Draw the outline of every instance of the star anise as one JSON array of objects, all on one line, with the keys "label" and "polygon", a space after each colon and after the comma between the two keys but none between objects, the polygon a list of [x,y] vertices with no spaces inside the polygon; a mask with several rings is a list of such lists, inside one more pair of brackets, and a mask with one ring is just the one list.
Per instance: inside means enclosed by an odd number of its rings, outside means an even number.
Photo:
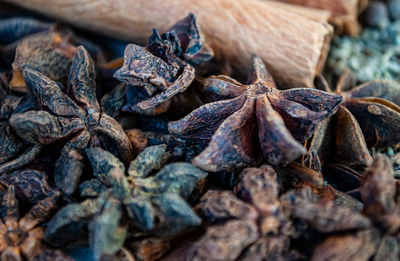
[{"label": "star anise", "polygon": [[0,173],[4,173],[12,171],[34,160],[40,152],[42,148],[42,144],[26,144],[14,131],[10,125],[9,122],[10,117],[15,113],[19,113],[30,110],[34,107],[27,96],[20,97],[12,94],[8,94],[0,99],[1,106],[0,111]]},{"label": "star anise", "polygon": [[10,185],[6,193],[3,198],[1,206],[0,237],[0,246],[1,260],[22,260],[22,257],[30,259],[41,253],[42,248],[41,245],[41,241],[43,237],[43,227],[37,226],[46,220],[55,206],[60,193],[57,193],[39,202],[34,206],[21,218],[19,216],[18,202],[15,196],[14,186]]},{"label": "star anise", "polygon": [[[165,236],[182,232],[190,226],[199,225],[201,221],[196,215],[185,200],[195,188],[198,182],[206,178],[206,173],[187,163],[173,163],[162,168],[166,150],[165,144],[146,148],[130,165],[126,177],[124,165],[110,153],[99,148],[86,149],[86,152],[91,163],[96,178],[81,184],[81,195],[95,197],[80,203],[67,205],[56,214],[50,222],[45,235],[46,239],[53,244],[62,244],[78,237],[77,233],[84,224],[88,223],[89,233],[89,244],[95,253],[96,261],[104,255],[113,255],[121,248],[127,235],[127,221],[133,223],[136,228],[140,230],[140,234],[158,235]],[[161,169],[158,173],[151,175],[154,169]]]},{"label": "star anise", "polygon": [[23,38],[29,35],[49,30],[52,24],[40,21],[32,18],[24,17],[13,17],[15,18],[0,19],[0,65],[2,61],[3,62],[8,65],[12,63],[12,60],[14,56],[15,49],[19,41]]},{"label": "star anise", "polygon": [[2,185],[6,187],[13,185],[17,198],[26,203],[30,204],[34,204],[54,194],[57,191],[49,185],[48,180],[47,174],[41,171],[30,169],[23,169],[8,174],[4,174],[0,176],[0,187]]},{"label": "star anise", "polygon": [[360,191],[362,200],[364,204],[363,210],[363,214],[369,218],[374,227],[362,230],[356,233],[350,233],[342,235],[334,235],[327,238],[317,246],[314,252],[312,260],[353,260],[355,256],[361,260],[367,260],[373,257],[373,260],[398,260],[400,256],[400,250],[398,246],[398,240],[400,224],[399,186],[395,179],[394,180],[392,165],[389,159],[383,155],[377,154],[372,162],[363,175]]},{"label": "star anise", "polygon": [[[355,168],[360,168],[368,166],[372,161],[370,150],[393,145],[400,142],[400,107],[396,105],[400,103],[400,85],[396,82],[392,81],[380,80],[365,83],[359,86],[355,86],[355,80],[348,70],[341,75],[336,88],[335,93],[342,96],[344,101],[338,110],[335,116],[324,122],[319,126],[309,146],[309,154],[314,153],[316,157],[319,152],[319,154],[322,165],[329,159],[336,157],[336,162]],[[316,81],[317,88],[332,92],[324,79],[321,77]],[[336,151],[335,155],[329,154],[334,148]]]},{"label": "star anise", "polygon": [[211,103],[202,106],[179,121],[171,122],[169,126],[170,132],[183,138],[209,143],[206,149],[193,160],[193,164],[209,171],[231,170],[243,167],[256,161],[261,149],[266,160],[273,165],[282,164],[287,164],[306,152],[300,142],[307,140],[312,135],[317,123],[335,113],[342,100],[341,96],[329,94],[319,90],[304,88],[281,91],[277,89],[273,80],[260,58],[254,56],[248,80],[248,85],[244,85],[226,76],[216,76],[205,79],[201,90]]},{"label": "star anise", "polygon": [[169,100],[178,93],[183,92],[188,88],[194,79],[195,75],[195,70],[189,63],[197,64],[209,60],[213,54],[205,47],[203,37],[196,23],[196,20],[193,14],[189,14],[188,16],[180,20],[161,36],[155,28],[145,48],[139,46],[134,44],[130,44],[126,47],[124,57],[124,65],[113,76],[127,84],[127,104],[122,109],[126,111],[140,113],[150,115],[156,115],[165,112],[169,107]]},{"label": "star anise", "polygon": [[36,144],[50,144],[56,142],[68,141],[63,148],[61,155],[55,166],[54,176],[57,187],[67,194],[73,193],[79,181],[83,166],[83,158],[81,154],[86,147],[93,146],[98,146],[105,143],[109,149],[115,147],[124,162],[129,163],[132,156],[132,150],[131,145],[124,131],[117,121],[101,111],[96,96],[95,75],[93,62],[84,47],[80,46],[76,51],[71,68],[66,93],[63,92],[58,84],[46,76],[30,68],[25,68],[23,72],[26,83],[35,98],[41,110],[14,114],[10,119],[10,123],[19,136],[29,142]]}]

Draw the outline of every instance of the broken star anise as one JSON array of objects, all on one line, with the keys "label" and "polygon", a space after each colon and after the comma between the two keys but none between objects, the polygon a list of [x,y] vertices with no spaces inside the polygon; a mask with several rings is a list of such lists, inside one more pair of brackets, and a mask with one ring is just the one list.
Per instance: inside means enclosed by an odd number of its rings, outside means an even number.
[{"label": "broken star anise", "polygon": [[[356,86],[356,81],[349,71],[345,71],[339,79],[334,93],[342,96],[344,101],[338,110],[335,116],[326,121],[322,122],[315,132],[314,136],[309,146],[309,153],[319,154],[322,165],[329,159],[336,158],[335,161],[354,168],[360,168],[368,166],[372,161],[370,150],[393,145],[400,142],[400,99],[400,86],[396,81],[378,80],[369,82]],[[318,77],[316,81],[316,88],[324,90],[333,93],[326,82],[322,77]],[[335,148],[336,152],[335,155],[328,154]]]},{"label": "broken star anise", "polygon": [[[186,200],[199,182],[205,178],[207,174],[188,163],[175,163],[169,164],[162,168],[166,150],[166,145],[158,145],[147,148],[132,161],[126,175],[124,165],[110,153],[99,148],[87,149],[86,152],[91,163],[96,178],[85,182],[80,187],[82,196],[90,196],[96,198],[90,198],[80,203],[67,205],[56,214],[50,222],[46,231],[45,236],[49,243],[62,244],[71,240],[79,238],[79,229],[88,222],[89,231],[89,243],[98,261],[103,255],[114,255],[122,246],[127,235],[128,222],[133,224],[142,234],[167,236],[179,233],[191,226],[200,225],[201,221],[194,212]],[[161,169],[158,173],[152,175],[152,170]]]},{"label": "broken star anise", "polygon": [[71,68],[65,94],[57,83],[41,73],[29,68],[23,70],[24,78],[30,91],[36,99],[41,111],[29,111],[12,115],[10,123],[19,136],[29,142],[36,144],[50,144],[56,142],[68,141],[63,148],[55,167],[54,176],[56,186],[65,193],[69,194],[73,193],[79,181],[83,166],[83,158],[81,154],[86,147],[95,146],[100,146],[105,143],[108,149],[114,148],[125,163],[129,163],[133,155],[131,145],[123,129],[116,120],[100,111],[100,107],[96,97],[95,75],[93,62],[85,48],[80,45],[76,50]]},{"label": "broken star anise", "polygon": [[266,161],[274,165],[287,164],[306,152],[301,143],[311,137],[316,126],[319,122],[335,113],[342,100],[341,96],[329,94],[319,90],[305,88],[286,90],[282,91],[277,89],[262,60],[254,55],[247,86],[242,84],[226,76],[216,76],[205,79],[201,90],[211,103],[202,106],[180,120],[169,124],[170,132],[183,138],[208,143],[207,148],[193,160],[193,164],[208,171],[232,170],[256,162],[260,146]]},{"label": "broken star anise", "polygon": [[1,207],[0,234],[0,246],[1,260],[22,260],[22,256],[30,260],[41,252],[42,248],[41,243],[43,236],[43,227],[37,225],[46,221],[46,220],[55,206],[60,193],[57,193],[39,202],[35,205],[21,218],[19,216],[18,202],[15,195],[14,186],[10,185],[2,200]]},{"label": "broken star anise", "polygon": [[40,152],[43,146],[40,144],[26,144],[15,132],[10,125],[9,122],[10,117],[15,113],[19,113],[33,109],[33,106],[27,95],[20,97],[12,94],[8,94],[0,99],[1,106],[0,107],[0,173],[5,173],[16,169],[34,160]]},{"label": "broken star anise", "polygon": [[124,111],[140,113],[150,115],[156,115],[165,112],[169,107],[169,100],[177,94],[186,90],[195,78],[195,70],[189,63],[197,64],[208,60],[212,57],[212,53],[205,46],[203,37],[196,23],[196,20],[193,14],[189,14],[188,16],[180,20],[175,24],[165,33],[161,35],[154,29],[145,48],[139,46],[134,44],[130,44],[126,47],[124,55],[124,65],[113,76],[127,84],[127,104],[123,108]]}]

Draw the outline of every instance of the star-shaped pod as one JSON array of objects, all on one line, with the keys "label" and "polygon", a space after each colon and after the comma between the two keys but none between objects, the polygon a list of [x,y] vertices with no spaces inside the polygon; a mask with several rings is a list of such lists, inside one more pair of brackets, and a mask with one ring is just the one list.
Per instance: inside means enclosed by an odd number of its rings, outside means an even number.
[{"label": "star-shaped pod", "polygon": [[[356,87],[356,81],[349,71],[345,71],[341,76],[338,81],[335,92],[343,97],[344,102],[339,108],[335,116],[328,121],[322,122],[310,143],[309,153],[318,153],[323,164],[329,159],[336,157],[338,162],[354,168],[363,167],[368,166],[372,161],[372,157],[369,151],[372,149],[376,149],[396,144],[400,142],[400,106],[400,85],[394,81],[379,80],[368,82]],[[317,88],[332,92],[327,83],[321,76],[316,82]],[[337,155],[331,155],[328,153],[335,150]]]},{"label": "star-shaped pod", "polygon": [[53,24],[40,21],[32,18],[24,17],[12,17],[14,18],[0,19],[0,67],[3,61],[7,65],[11,64],[14,54],[15,49],[19,41],[23,38],[29,35],[49,30]]},{"label": "star-shaped pod", "polygon": [[242,84],[226,76],[216,76],[205,79],[203,83],[202,91],[209,101],[215,101],[200,107],[182,119],[169,124],[170,132],[183,138],[208,143],[206,149],[192,161],[195,165],[209,171],[231,170],[245,166],[256,161],[261,149],[267,162],[274,165],[287,164],[306,152],[301,143],[311,137],[317,124],[324,119],[335,113],[342,100],[341,96],[329,94],[319,90],[304,88],[279,91],[262,61],[259,57],[254,56],[247,85]]},{"label": "star-shaped pod", "polygon": [[60,193],[57,193],[39,202],[35,205],[21,218],[19,216],[18,202],[15,196],[14,186],[10,185],[6,193],[3,198],[1,205],[0,236],[0,246],[1,260],[22,260],[23,257],[30,260],[41,252],[42,248],[41,243],[44,234],[43,227],[37,226],[47,220],[56,203]]},{"label": "star-shaped pod", "polygon": [[12,115],[16,113],[19,113],[33,109],[33,106],[28,96],[26,95],[22,97],[11,94],[8,94],[0,99],[0,173],[4,173],[12,171],[34,160],[40,152],[43,146],[40,144],[28,144],[21,139],[15,132],[9,124],[9,120]]},{"label": "star-shaped pod", "polygon": [[[99,148],[87,149],[86,152],[91,163],[96,178],[81,184],[80,188],[82,196],[96,197],[77,204],[70,204],[59,211],[50,222],[45,235],[46,239],[51,243],[61,244],[77,238],[77,233],[83,225],[88,224],[89,230],[89,243],[95,254],[96,260],[105,255],[113,255],[120,249],[125,240],[127,232],[127,222],[131,223],[144,234],[164,236],[169,235],[174,235],[190,227],[199,225],[201,221],[194,212],[186,200],[200,181],[204,180],[207,174],[188,163],[171,163],[162,168],[166,153],[166,145],[158,145],[147,148],[131,163],[126,176],[124,165],[110,153]],[[158,173],[152,174],[155,169],[161,169]]]},{"label": "star-shaped pod", "polygon": [[203,37],[196,23],[196,19],[193,14],[191,14],[174,24],[165,34],[160,35],[155,28],[145,48],[139,46],[134,44],[130,44],[126,47],[124,55],[124,65],[114,75],[115,78],[127,84],[127,104],[122,109],[126,111],[151,115],[156,115],[165,112],[169,107],[169,100],[177,94],[186,90],[195,78],[195,70],[189,63],[197,64],[208,60],[212,57],[212,53],[205,46]]},{"label": "star-shaped pod", "polygon": [[15,114],[10,118],[10,123],[19,136],[31,143],[38,144],[48,144],[67,141],[55,166],[54,176],[57,187],[67,194],[73,193],[79,181],[83,166],[83,158],[81,154],[86,147],[104,146],[117,152],[125,163],[129,163],[133,154],[130,142],[124,131],[117,121],[101,111],[96,96],[94,65],[86,50],[80,46],[76,51],[70,71],[68,82],[65,94],[58,84],[46,76],[32,69],[25,68],[23,72],[25,80],[30,91],[37,101],[40,111],[30,111]]}]

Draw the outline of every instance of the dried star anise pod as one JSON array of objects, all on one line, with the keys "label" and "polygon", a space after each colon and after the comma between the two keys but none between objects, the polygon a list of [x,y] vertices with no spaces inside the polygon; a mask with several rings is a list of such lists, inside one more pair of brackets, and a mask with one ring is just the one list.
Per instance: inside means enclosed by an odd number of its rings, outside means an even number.
[{"label": "dried star anise pod", "polygon": [[180,252],[179,260],[285,260],[289,247],[288,229],[290,225],[280,211],[279,194],[280,188],[277,175],[273,168],[265,165],[260,168],[249,168],[244,170],[243,179],[235,189],[237,196],[228,191],[217,191],[209,190],[202,198],[196,209],[209,226],[205,234],[185,251]]},{"label": "dried star anise pod", "polygon": [[[91,162],[95,179],[83,183],[81,189],[81,195],[96,196],[92,199],[88,199],[81,203],[67,205],[57,213],[49,223],[45,236],[49,243],[62,244],[79,236],[75,233],[87,222],[89,230],[89,244],[95,254],[96,261],[105,255],[113,255],[121,248],[127,235],[128,222],[132,223],[142,234],[166,236],[173,235],[180,233],[189,227],[198,225],[202,222],[193,211],[189,204],[185,201],[199,182],[205,178],[207,174],[187,163],[173,163],[162,167],[166,149],[164,144],[147,148],[132,161],[126,175],[124,165],[110,153],[99,148],[93,148],[85,150]],[[158,173],[152,175],[152,170],[161,169]]]},{"label": "dried star anise pod", "polygon": [[356,258],[360,260],[398,260],[400,256],[399,246],[400,210],[398,196],[400,191],[398,184],[394,178],[392,166],[390,160],[385,156],[377,154],[372,162],[363,175],[360,191],[364,205],[362,213],[369,218],[374,226],[369,228],[361,229],[356,233],[349,233],[342,235],[333,235],[327,238],[316,247],[313,254],[312,260],[353,260]]},{"label": "dried star anise pod", "polygon": [[126,47],[124,55],[124,65],[113,76],[127,84],[127,104],[123,108],[124,111],[139,113],[150,115],[156,115],[165,112],[169,107],[169,100],[178,93],[183,92],[187,89],[194,79],[195,75],[195,70],[189,63],[197,64],[207,61],[212,57],[212,53],[205,46],[203,37],[196,23],[196,20],[193,14],[189,14],[188,16],[180,20],[165,33],[160,35],[155,28],[145,48],[139,46],[134,44],[130,44]]},{"label": "dried star anise pod", "polygon": [[84,47],[80,46],[76,49],[65,93],[61,90],[58,84],[46,76],[32,69],[25,68],[23,72],[28,88],[36,99],[41,110],[13,114],[11,118],[10,123],[19,136],[29,142],[36,144],[50,144],[56,142],[68,141],[64,146],[55,167],[54,176],[56,186],[65,193],[69,194],[73,193],[77,186],[82,172],[83,164],[83,158],[82,153],[85,148],[95,146],[100,146],[105,143],[108,149],[114,148],[125,163],[129,163],[133,155],[131,145],[124,131],[117,121],[101,111],[96,96],[95,75],[93,62]]},{"label": "dried star anise pod", "polygon": [[40,201],[35,205],[21,218],[19,216],[18,202],[15,196],[14,186],[10,185],[2,200],[1,209],[0,234],[0,246],[1,260],[22,260],[23,257],[29,260],[41,253],[42,248],[41,243],[43,236],[43,227],[37,226],[47,220],[51,212],[56,205],[59,193],[54,194],[54,195]]},{"label": "dried star anise pod", "polygon": [[56,190],[49,185],[48,180],[47,174],[41,171],[30,169],[26,169],[22,170],[18,170],[8,174],[4,174],[0,176],[0,184],[7,187],[13,185],[17,198],[25,203],[34,204],[56,193]]},{"label": "dried star anise pod", "polygon": [[244,85],[226,76],[216,76],[205,79],[201,90],[211,103],[202,106],[179,121],[171,122],[169,126],[170,132],[183,138],[208,143],[207,148],[193,160],[193,164],[208,171],[232,170],[236,168],[240,168],[257,161],[260,147],[267,162],[274,165],[287,164],[306,152],[301,143],[311,137],[317,124],[322,120],[332,115],[337,109],[342,100],[340,96],[313,89],[306,88],[286,90],[282,91],[277,89],[275,84],[261,59],[254,56],[248,79],[248,84]]},{"label": "dried star anise pod", "polygon": [[64,82],[67,78],[68,74],[76,48],[76,46],[72,44],[70,35],[64,33],[52,31],[49,31],[29,36],[20,41],[16,48],[14,61],[12,65],[13,69],[13,77],[10,83],[11,88],[19,90],[23,90],[26,86],[22,72],[24,67],[28,67],[42,73],[55,81],[60,81]]},{"label": "dried star anise pod", "polygon": [[33,105],[32,104],[27,96],[21,97],[15,95],[9,94],[0,99],[1,106],[0,107],[0,173],[6,173],[14,170],[33,161],[39,154],[43,146],[40,144],[26,144],[15,132],[10,125],[9,120],[14,113],[21,113],[33,109]]},{"label": "dried star anise pod", "polygon": [[53,24],[44,22],[31,18],[25,17],[12,17],[14,18],[0,19],[0,65],[3,61],[8,67],[11,63],[14,56],[15,49],[19,41],[23,38],[29,35],[49,30]]},{"label": "dried star anise pod", "polygon": [[[319,159],[314,157],[310,162],[321,160],[323,165],[330,159],[336,157],[336,161],[352,168],[362,168],[368,166],[372,161],[370,150],[393,145],[399,143],[400,139],[400,107],[396,105],[400,103],[400,86],[397,82],[382,80],[372,81],[356,87],[355,80],[349,71],[345,71],[341,76],[336,87],[335,93],[342,96],[344,101],[338,110],[335,116],[320,124],[309,146],[309,153],[319,154]],[[331,92],[327,83],[322,77],[318,77],[316,83],[317,88]],[[335,155],[328,154],[334,149],[336,151]]]}]

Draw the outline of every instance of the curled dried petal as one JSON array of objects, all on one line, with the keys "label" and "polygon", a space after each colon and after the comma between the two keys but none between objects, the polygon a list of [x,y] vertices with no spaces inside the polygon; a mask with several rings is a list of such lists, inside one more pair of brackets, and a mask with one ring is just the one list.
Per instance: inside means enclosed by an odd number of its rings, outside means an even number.
[{"label": "curled dried petal", "polygon": [[86,149],[86,153],[92,166],[94,176],[101,181],[104,185],[109,187],[113,187],[116,197],[122,198],[128,194],[130,190],[130,185],[129,187],[128,181],[125,175],[125,168],[123,164],[114,156],[110,153],[100,148],[93,148],[89,149]]},{"label": "curled dried petal", "polygon": [[31,143],[50,144],[54,142],[65,138],[85,128],[85,125],[83,121],[77,118],[67,118],[54,116],[45,111],[30,111],[26,112],[13,114],[10,120],[10,124],[20,137]]},{"label": "curled dried petal", "polygon": [[167,147],[164,143],[160,145],[152,146],[148,147],[142,152],[137,156],[135,160],[131,162],[128,171],[129,176],[137,178],[146,178],[151,171],[161,169],[163,163],[164,157]]},{"label": "curled dried petal", "polygon": [[368,147],[386,147],[398,143],[400,140],[400,107],[387,101],[377,98],[353,98],[345,102],[344,105],[356,118],[364,134]]},{"label": "curled dried petal", "polygon": [[207,104],[195,110],[186,116],[182,119],[178,121],[170,122],[168,126],[170,133],[190,139],[195,139],[199,141],[204,141],[208,142],[211,138],[213,134],[222,123],[225,119],[241,108],[245,101],[245,96],[242,95],[234,99],[216,102]]},{"label": "curled dried petal", "polygon": [[205,178],[208,174],[188,163],[173,163],[164,167],[163,169],[153,176],[149,177],[145,179],[135,179],[132,181],[136,187],[140,188],[144,191],[152,193],[174,193],[186,198],[189,196],[196,186],[199,181]]},{"label": "curled dried petal", "polygon": [[72,100],[65,94],[61,90],[57,83],[38,71],[26,67],[23,71],[24,78],[28,87],[36,98],[39,105],[41,109],[48,110],[57,116],[74,117],[86,118],[86,113]]},{"label": "curled dried petal", "polygon": [[364,212],[373,218],[380,218],[381,216],[393,213],[395,206],[394,198],[396,193],[396,189],[395,180],[393,176],[393,172],[392,165],[389,159],[383,155],[377,154],[372,164],[367,169],[364,175],[364,178],[361,185],[361,194],[364,204]]},{"label": "curled dried petal", "polygon": [[98,113],[100,112],[100,107],[96,97],[95,71],[93,62],[88,52],[83,46],[79,46],[76,50],[74,56],[70,71],[67,87],[66,91],[75,102],[80,106],[85,109],[87,113],[91,113],[91,111]]},{"label": "curled dried petal", "polygon": [[257,144],[255,132],[256,128],[255,112],[255,99],[247,99],[242,108],[225,119],[213,135],[210,142],[205,150],[193,160],[193,164],[205,170],[214,172],[224,170],[228,171],[245,166],[250,163],[254,162],[257,156],[257,152],[255,147],[251,144]]},{"label": "curled dried petal", "polygon": [[93,220],[90,221],[89,226],[89,244],[94,253],[94,260],[100,260],[102,256],[107,255],[112,255],[116,253],[122,246],[125,240],[127,233],[127,225],[122,223],[122,207],[120,201],[113,198],[109,198],[105,203],[101,210],[101,212],[96,215]]},{"label": "curled dried petal", "polygon": [[302,145],[295,140],[286,127],[282,117],[272,107],[267,97],[264,95],[256,100],[256,113],[257,117],[259,141],[264,155],[268,162],[274,165],[282,164],[286,164],[299,157],[306,152]]},{"label": "curled dried petal", "polygon": [[41,171],[34,170],[30,169],[25,169],[13,172],[7,175],[0,176],[0,183],[8,186],[13,184],[17,197],[21,200],[32,204],[44,199],[54,193],[54,189],[49,185],[48,180],[47,174]]},{"label": "curled dried petal", "polygon": [[229,219],[236,219],[245,220],[256,221],[259,216],[255,208],[248,204],[242,201],[237,198],[229,191],[221,191],[209,190],[201,199],[199,204],[196,207],[197,212],[209,223],[211,224]]},{"label": "curled dried petal", "polygon": [[206,234],[198,241],[190,249],[186,260],[210,260],[215,261],[220,260],[231,261],[236,260],[244,249],[257,240],[258,236],[257,226],[253,223],[248,221],[234,220],[221,225],[213,226],[208,228]]}]

